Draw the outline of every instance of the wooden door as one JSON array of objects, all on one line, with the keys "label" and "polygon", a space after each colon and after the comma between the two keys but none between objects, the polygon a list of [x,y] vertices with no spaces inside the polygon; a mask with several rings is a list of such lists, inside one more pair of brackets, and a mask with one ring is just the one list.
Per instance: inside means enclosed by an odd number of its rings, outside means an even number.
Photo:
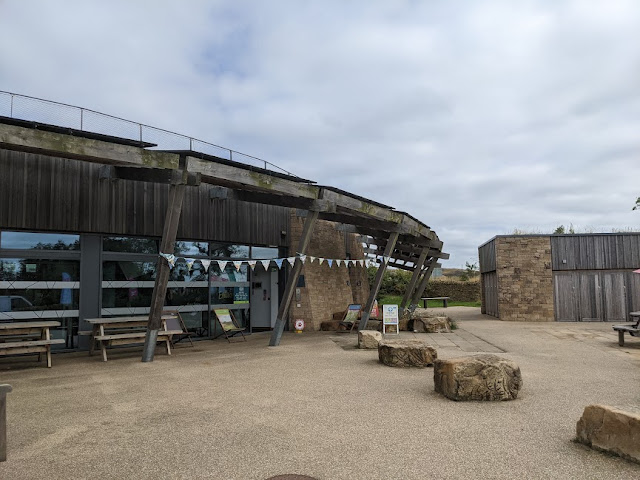
[{"label": "wooden door", "polygon": [[576,272],[556,272],[554,275],[554,308],[556,321],[570,321],[572,322],[579,321],[579,274]]},{"label": "wooden door", "polygon": [[597,272],[580,272],[579,274],[579,321],[604,321],[601,279],[601,275]]},{"label": "wooden door", "polygon": [[482,274],[486,315],[487,314],[499,318],[498,305],[497,273],[494,271]]},{"label": "wooden door", "polygon": [[612,322],[626,322],[628,317],[626,288],[625,281],[625,272],[602,272],[602,278],[604,309],[604,320]]}]

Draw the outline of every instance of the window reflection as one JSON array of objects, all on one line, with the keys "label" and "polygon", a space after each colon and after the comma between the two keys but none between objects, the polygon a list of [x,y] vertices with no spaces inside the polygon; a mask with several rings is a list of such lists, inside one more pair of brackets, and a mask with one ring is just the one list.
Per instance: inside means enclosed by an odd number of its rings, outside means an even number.
[{"label": "window reflection", "polygon": [[54,260],[38,259],[16,258],[0,258],[0,281],[79,281],[79,261],[73,260]]},{"label": "window reflection", "polygon": [[113,252],[141,253],[158,254],[158,240],[150,238],[124,237],[103,237],[103,250]]},{"label": "window reflection", "polygon": [[207,257],[209,253],[209,247],[208,242],[196,242],[176,241],[174,251],[175,256],[202,256]]},{"label": "window reflection", "polygon": [[243,245],[237,245],[217,243],[211,243],[211,256],[214,258],[249,258],[249,246]]},{"label": "window reflection", "polygon": [[0,248],[7,249],[25,249],[48,250],[80,250],[80,235],[74,235],[50,233],[16,232],[4,231],[0,235]]},{"label": "window reflection", "polygon": [[244,263],[238,271],[232,263],[227,264],[224,271],[222,273],[219,267],[214,261],[209,268],[209,277],[212,285],[221,282],[248,282],[248,266]]},{"label": "window reflection", "polygon": [[253,246],[255,247],[251,247],[251,254],[252,258],[257,259],[270,259],[279,258],[279,251],[277,247],[257,247]]},{"label": "window reflection", "polygon": [[108,281],[117,281],[132,280],[143,281],[148,280],[153,281],[155,278],[155,272],[156,264],[152,262],[111,261],[103,262],[103,280]]}]

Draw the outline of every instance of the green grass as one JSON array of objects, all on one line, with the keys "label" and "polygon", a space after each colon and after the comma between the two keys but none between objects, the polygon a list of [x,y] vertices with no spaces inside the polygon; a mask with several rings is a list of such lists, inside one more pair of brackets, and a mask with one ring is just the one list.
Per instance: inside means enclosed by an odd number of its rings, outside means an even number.
[{"label": "green grass", "polygon": [[[383,295],[378,298],[378,305],[389,304],[400,304],[402,300],[402,296],[387,295]],[[448,302],[448,306],[458,306],[477,307],[481,307],[481,302],[465,302],[451,301]],[[428,307],[431,308],[438,307],[442,307],[442,301],[428,301]],[[422,307],[422,302],[420,302],[419,306]]]}]

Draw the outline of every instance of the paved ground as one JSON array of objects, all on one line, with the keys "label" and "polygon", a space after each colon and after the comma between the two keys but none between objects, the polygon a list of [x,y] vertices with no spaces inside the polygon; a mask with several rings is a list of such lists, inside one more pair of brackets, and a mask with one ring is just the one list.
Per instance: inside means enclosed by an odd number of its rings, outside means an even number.
[{"label": "paved ground", "polygon": [[[394,369],[377,363],[377,353],[348,347],[349,339],[355,344],[355,335],[323,333],[285,334],[281,347],[269,349],[267,335],[252,335],[247,343],[199,342],[195,348],[179,347],[171,358],[159,353],[153,363],[139,363],[140,351],[112,353],[107,364],[82,354],[55,355],[52,369],[32,367],[33,363],[0,359],[0,382],[15,386],[8,399],[8,461],[0,465],[0,479],[67,478],[179,478],[264,479],[275,474],[300,473],[323,479],[521,478],[640,479],[640,465],[599,453],[572,442],[576,422],[587,404],[600,403],[636,409],[640,404],[640,339],[630,339],[626,347],[618,347],[615,333],[608,324],[539,324],[505,323],[480,315],[477,308],[451,307],[445,311],[459,321],[456,333],[429,335],[441,358],[497,349],[520,365],[525,383],[517,401],[493,403],[455,403],[433,392],[433,369]],[[406,337],[427,338],[425,334],[402,333]]]}]

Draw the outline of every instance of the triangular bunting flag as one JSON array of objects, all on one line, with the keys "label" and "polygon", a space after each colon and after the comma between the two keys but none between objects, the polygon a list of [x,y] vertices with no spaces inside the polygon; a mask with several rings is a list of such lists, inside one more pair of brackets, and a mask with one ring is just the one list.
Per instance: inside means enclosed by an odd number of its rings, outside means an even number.
[{"label": "triangular bunting flag", "polygon": [[195,260],[196,259],[190,258],[185,258],[185,261],[187,265],[188,271],[190,272],[193,267]]},{"label": "triangular bunting flag", "polygon": [[233,261],[233,265],[234,265],[237,271],[239,271],[242,265],[243,261]]},{"label": "triangular bunting flag", "polygon": [[359,263],[361,267],[364,267],[364,262],[366,262],[362,259],[357,261],[359,262],[357,263]]},{"label": "triangular bunting flag", "polygon": [[175,255],[171,254],[167,254],[161,253],[159,254],[166,259],[171,269],[175,266],[176,259]]},{"label": "triangular bunting flag", "polygon": [[328,259],[326,260],[329,266],[329,268],[331,268],[333,263],[333,259]]},{"label": "triangular bunting flag", "polygon": [[281,269],[284,260],[283,258],[274,259],[274,260],[278,268]]},{"label": "triangular bunting flag", "polygon": [[319,265],[323,265],[322,264],[325,260],[325,258],[320,257],[318,258],[319,262]]},{"label": "triangular bunting flag", "polygon": [[316,260],[316,257],[312,256],[307,257],[309,258],[310,263],[314,263],[312,262]]},{"label": "triangular bunting flag", "polygon": [[200,260],[205,270],[205,271],[209,271],[208,270],[211,262],[212,261],[207,259],[205,260]]},{"label": "triangular bunting flag", "polygon": [[299,257],[302,263],[304,264],[307,258],[307,256],[305,255],[300,255],[300,257]]},{"label": "triangular bunting flag", "polygon": [[288,257],[287,260],[292,267],[293,267],[295,263],[296,257]]},{"label": "triangular bunting flag", "polygon": [[225,261],[219,260],[217,261],[220,271],[223,273],[225,270],[226,266],[228,262],[229,261]]},{"label": "triangular bunting flag", "polygon": [[268,270],[270,262],[270,260],[260,260],[260,262],[265,270],[266,271]]},{"label": "triangular bunting flag", "polygon": [[390,257],[383,257],[385,265],[386,264],[388,264],[390,260]]},{"label": "triangular bunting flag", "polygon": [[335,260],[338,267],[342,266],[341,265],[342,260],[338,259],[336,260]]},{"label": "triangular bunting flag", "polygon": [[252,271],[255,269],[257,262],[256,260],[250,260],[246,262],[249,264],[249,265]]}]

